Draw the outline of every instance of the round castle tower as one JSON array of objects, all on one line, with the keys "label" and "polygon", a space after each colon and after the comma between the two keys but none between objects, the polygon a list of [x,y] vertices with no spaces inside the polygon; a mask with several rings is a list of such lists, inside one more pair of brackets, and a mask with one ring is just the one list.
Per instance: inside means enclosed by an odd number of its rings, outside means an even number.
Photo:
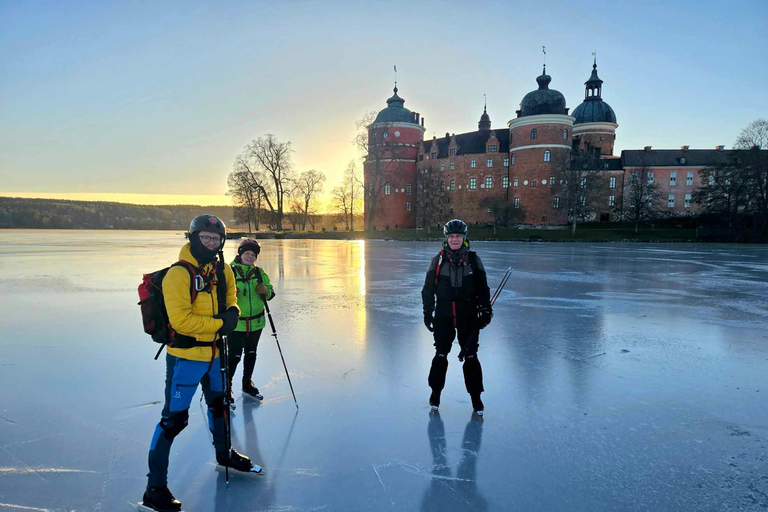
[{"label": "round castle tower", "polygon": [[573,112],[574,121],[573,135],[574,141],[578,141],[578,150],[585,151],[588,147],[599,148],[601,156],[613,156],[615,133],[617,127],[616,116],[612,108],[603,100],[601,95],[603,82],[597,75],[597,68],[595,59],[591,76],[585,83],[585,99]]}]

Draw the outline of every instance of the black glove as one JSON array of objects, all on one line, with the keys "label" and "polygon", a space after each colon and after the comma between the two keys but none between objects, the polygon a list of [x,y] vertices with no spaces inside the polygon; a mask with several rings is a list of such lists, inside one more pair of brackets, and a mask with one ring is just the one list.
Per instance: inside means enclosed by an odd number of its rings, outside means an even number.
[{"label": "black glove", "polygon": [[218,333],[222,335],[229,335],[236,327],[238,323],[239,319],[239,312],[236,307],[232,306],[223,313],[214,316],[214,318],[220,319],[224,322]]},{"label": "black glove", "polygon": [[488,302],[488,304],[478,306],[478,325],[479,329],[483,329],[490,324],[493,316],[492,306]]},{"label": "black glove", "polygon": [[434,317],[432,312],[428,311],[424,311],[424,323],[426,327],[430,332],[434,332]]}]

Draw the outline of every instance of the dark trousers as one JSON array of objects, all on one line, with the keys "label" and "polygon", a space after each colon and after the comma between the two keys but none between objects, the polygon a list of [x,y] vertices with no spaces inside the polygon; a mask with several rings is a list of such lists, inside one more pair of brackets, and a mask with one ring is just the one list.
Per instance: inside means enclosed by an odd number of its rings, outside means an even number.
[{"label": "dark trousers", "polygon": [[242,357],[244,360],[243,371],[243,375],[242,379],[243,383],[250,383],[251,381],[257,357],[257,349],[260,337],[263,329],[259,329],[246,334],[246,332],[234,331],[228,336],[229,349],[228,365],[230,382],[232,382],[234,374]]},{"label": "dark trousers", "polygon": [[224,403],[220,359],[216,358],[213,362],[187,360],[166,354],[166,368],[165,401],[161,416],[161,420],[156,427],[151,443],[148,459],[149,466],[148,486],[167,486],[167,475],[170,451],[173,440],[188,424],[188,410],[198,385],[201,385],[208,408],[208,423],[213,436],[213,443],[217,452],[226,452],[226,428],[225,421],[226,407]]},{"label": "dark trousers", "polygon": [[429,385],[434,392],[440,393],[444,387],[448,364],[448,357],[454,340],[458,334],[458,340],[464,360],[463,369],[466,390],[471,395],[479,395],[484,391],[482,379],[482,369],[477,356],[479,345],[479,332],[474,317],[468,315],[458,317],[458,326],[454,328],[454,319],[450,317],[436,317],[434,323],[434,335],[436,354],[433,359],[428,379]]}]

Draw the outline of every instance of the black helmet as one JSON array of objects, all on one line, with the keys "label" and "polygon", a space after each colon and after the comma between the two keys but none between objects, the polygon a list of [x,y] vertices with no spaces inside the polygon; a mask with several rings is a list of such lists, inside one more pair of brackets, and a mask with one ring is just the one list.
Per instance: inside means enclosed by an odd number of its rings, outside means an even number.
[{"label": "black helmet", "polygon": [[217,216],[204,214],[195,217],[191,222],[189,230],[189,233],[192,234],[197,232],[206,231],[218,233],[224,240],[226,236],[226,225]]},{"label": "black helmet", "polygon": [[468,227],[466,223],[459,219],[454,219],[447,222],[444,227],[444,234],[447,238],[451,234],[459,234],[465,237],[467,236]]}]

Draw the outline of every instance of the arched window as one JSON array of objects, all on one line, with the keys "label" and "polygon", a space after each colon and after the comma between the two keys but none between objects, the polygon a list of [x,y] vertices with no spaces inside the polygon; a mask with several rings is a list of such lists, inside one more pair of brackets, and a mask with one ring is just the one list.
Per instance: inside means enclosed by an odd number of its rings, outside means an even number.
[{"label": "arched window", "polygon": [[569,130],[565,129],[563,131],[563,140],[567,140],[568,136],[568,131]]},{"label": "arched window", "polygon": [[385,184],[385,195],[390,195],[391,193],[391,187],[389,182],[388,182],[386,183]]},{"label": "arched window", "polygon": [[530,133],[531,140],[536,140],[537,138],[537,129],[533,128]]},{"label": "arched window", "polygon": [[546,150],[544,153],[544,160],[545,162],[549,162],[551,159],[551,154],[550,150]]}]

